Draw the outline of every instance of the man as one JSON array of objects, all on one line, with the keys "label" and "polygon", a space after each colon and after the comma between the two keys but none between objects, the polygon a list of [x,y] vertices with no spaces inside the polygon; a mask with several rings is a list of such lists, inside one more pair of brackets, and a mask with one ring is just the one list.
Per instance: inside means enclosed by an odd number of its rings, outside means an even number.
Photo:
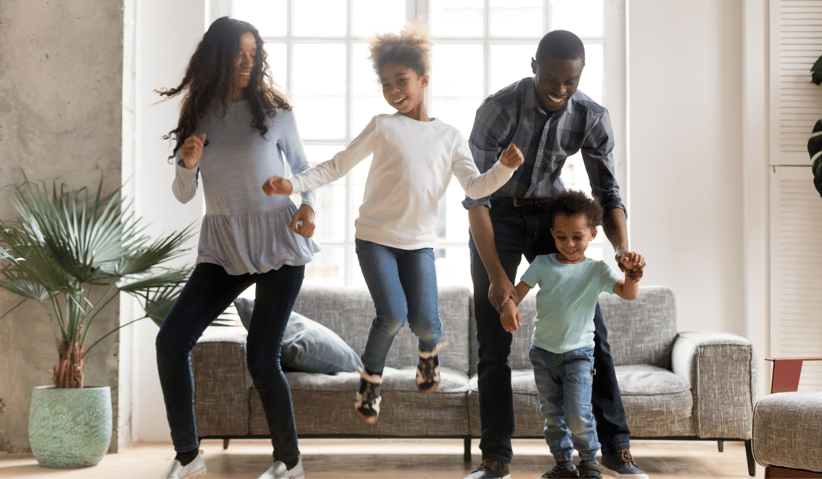
[{"label": "man", "polygon": [[[502,89],[485,100],[478,110],[469,142],[480,172],[488,170],[510,143],[522,149],[525,161],[505,185],[489,197],[479,200],[466,199],[463,204],[469,210],[471,264],[479,351],[478,367],[482,465],[465,479],[510,479],[508,464],[512,459],[511,438],[515,430],[510,367],[507,360],[512,339],[499,322],[502,305],[515,294],[513,284],[522,255],[530,262],[537,255],[555,252],[547,213],[542,206],[549,197],[565,189],[559,177],[567,156],[581,151],[593,192],[605,211],[603,229],[614,248],[620,269],[642,270],[645,259],[628,249],[626,215],[613,170],[613,135],[607,111],[577,89],[584,65],[584,45],[574,33],[558,30],[544,36],[531,63],[533,75]],[[595,375],[592,399],[602,451],[602,465],[619,478],[647,479],[647,475],[636,466],[630,453],[630,437],[600,309],[597,304],[595,315]]]}]

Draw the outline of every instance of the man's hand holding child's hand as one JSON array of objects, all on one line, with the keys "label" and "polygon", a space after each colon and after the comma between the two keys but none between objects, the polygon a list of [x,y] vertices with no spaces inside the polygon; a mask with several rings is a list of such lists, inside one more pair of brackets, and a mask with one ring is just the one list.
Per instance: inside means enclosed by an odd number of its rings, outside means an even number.
[{"label": "man's hand holding child's hand", "polygon": [[268,179],[262,186],[264,192],[269,196],[273,196],[274,194],[281,195],[290,195],[293,191],[293,184],[287,179],[275,175]]},{"label": "man's hand holding child's hand", "polygon": [[500,320],[503,327],[507,332],[512,333],[517,332],[522,322],[520,313],[514,303],[514,301],[509,299],[504,305]]},{"label": "man's hand holding child's hand", "polygon": [[524,157],[521,152],[516,145],[512,143],[503,151],[500,157],[499,161],[504,165],[510,168],[516,168],[521,165],[524,161]]},{"label": "man's hand holding child's hand", "polygon": [[622,271],[626,272],[626,278],[637,282],[642,278],[644,269],[646,262],[643,256],[635,252],[618,252],[614,258]]}]

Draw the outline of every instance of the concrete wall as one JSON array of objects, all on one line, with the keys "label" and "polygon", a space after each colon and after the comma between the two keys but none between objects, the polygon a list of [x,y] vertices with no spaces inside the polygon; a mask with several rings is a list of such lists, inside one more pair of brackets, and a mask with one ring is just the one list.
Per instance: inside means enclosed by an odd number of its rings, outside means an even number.
[{"label": "concrete wall", "polygon": [[[20,182],[23,171],[31,179],[50,181],[59,178],[72,186],[96,186],[102,175],[108,192],[121,183],[121,118],[123,47],[123,0],[2,0],[0,4],[0,186]],[[29,303],[0,320],[0,451],[7,453],[28,451],[28,414],[31,392],[34,386],[51,384],[51,368],[58,362],[55,342],[48,317],[39,304]],[[113,402],[118,403],[118,336],[114,335],[89,353],[85,384],[112,386]],[[119,308],[115,305],[98,318],[97,333],[113,329],[119,323]],[[18,297],[0,291],[0,315],[18,303]],[[4,194],[0,192],[0,218],[13,218],[16,213]]]}]

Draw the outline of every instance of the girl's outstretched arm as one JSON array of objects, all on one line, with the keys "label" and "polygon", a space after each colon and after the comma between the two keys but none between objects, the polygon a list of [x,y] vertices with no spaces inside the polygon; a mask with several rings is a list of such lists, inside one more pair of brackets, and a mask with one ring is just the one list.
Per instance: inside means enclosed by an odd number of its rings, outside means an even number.
[{"label": "girl's outstretched arm", "polygon": [[287,196],[293,192],[293,188],[292,184],[288,179],[275,175],[268,179],[262,186],[264,192],[269,196],[273,196],[274,194]]}]

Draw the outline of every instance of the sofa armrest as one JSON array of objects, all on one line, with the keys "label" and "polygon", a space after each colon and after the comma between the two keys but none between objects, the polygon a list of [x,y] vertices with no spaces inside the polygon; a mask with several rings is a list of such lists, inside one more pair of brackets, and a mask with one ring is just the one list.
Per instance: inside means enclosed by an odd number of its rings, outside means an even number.
[{"label": "sofa armrest", "polygon": [[734,334],[710,331],[679,332],[674,342],[672,354],[672,370],[689,382],[694,402],[693,413],[694,426],[698,437],[705,438],[751,439],[753,405],[756,400],[756,365],[751,343],[746,339]]},{"label": "sofa armrest", "polygon": [[196,344],[191,353],[191,361],[195,387],[194,403],[198,437],[229,436],[246,436],[249,432],[250,400],[250,384],[246,364],[246,343],[247,333],[244,328],[209,328]]}]

